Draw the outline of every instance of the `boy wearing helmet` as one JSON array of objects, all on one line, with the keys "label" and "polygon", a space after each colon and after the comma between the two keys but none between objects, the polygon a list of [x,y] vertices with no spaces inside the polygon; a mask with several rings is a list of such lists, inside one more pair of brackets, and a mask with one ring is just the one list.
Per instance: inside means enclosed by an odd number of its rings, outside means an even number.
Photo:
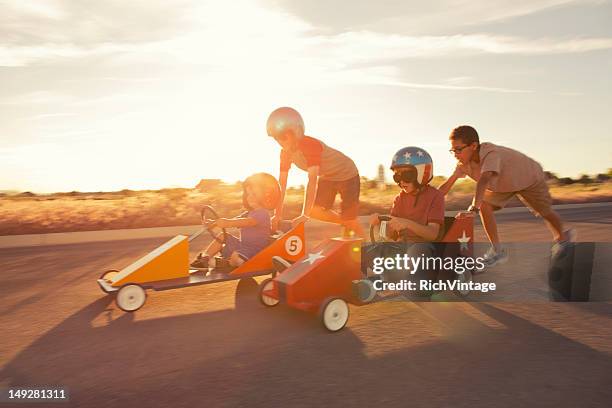
[{"label": "boy wearing helmet", "polygon": [[[280,196],[280,188],[276,179],[271,175],[264,173],[258,173],[246,179],[243,184],[243,204],[247,211],[232,219],[222,218],[212,221],[206,222],[206,226],[214,231],[215,238],[203,252],[199,254],[191,266],[198,269],[202,269],[216,266],[211,263],[211,258],[220,252],[223,257],[228,260],[230,266],[237,267],[266,247],[269,243],[271,228],[269,211],[277,207]],[[240,228],[240,239],[230,234],[222,234],[220,228]]]},{"label": "boy wearing helmet", "polygon": [[[429,154],[423,149],[416,147],[406,147],[397,151],[392,160],[391,169],[394,173],[393,178],[401,189],[400,193],[395,198],[391,211],[391,218],[386,227],[391,230],[389,236],[401,233],[404,240],[411,242],[429,242],[437,239],[441,231],[441,227],[444,223],[444,194],[428,184],[433,177],[433,162]],[[370,225],[379,225],[378,214],[373,214],[370,219]]]},{"label": "boy wearing helmet", "polygon": [[551,207],[552,201],[545,179],[544,171],[539,163],[518,151],[491,143],[480,143],[478,134],[473,127],[464,125],[453,129],[449,137],[451,144],[451,150],[458,162],[454,173],[439,189],[446,195],[457,179],[467,175],[477,182],[476,191],[469,210],[480,212],[482,223],[492,246],[484,256],[487,265],[491,266],[508,260],[507,251],[501,246],[493,211],[503,208],[510,199],[516,195],[534,213],[544,218],[555,239],[554,253],[575,239],[575,233],[572,229],[564,231],[560,217]]},{"label": "boy wearing helmet", "polygon": [[[286,190],[288,174],[292,164],[308,173],[308,182],[305,193],[302,214],[293,220],[294,224],[305,221],[310,217],[342,225],[346,235],[351,231],[363,238],[364,233],[357,219],[359,206],[360,180],[357,168],[350,158],[319,140],[304,134],[304,123],[302,118],[296,110],[288,107],[281,107],[271,113],[267,122],[267,134],[276,140],[282,148],[280,156],[280,176],[281,198],[272,221],[272,226],[275,230],[282,217],[284,196]],[[341,197],[340,215],[331,209],[338,192]]]}]

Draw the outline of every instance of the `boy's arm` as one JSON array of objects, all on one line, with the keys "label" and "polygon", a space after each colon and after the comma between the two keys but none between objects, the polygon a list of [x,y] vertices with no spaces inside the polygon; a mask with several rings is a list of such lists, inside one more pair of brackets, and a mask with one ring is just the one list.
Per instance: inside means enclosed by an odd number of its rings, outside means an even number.
[{"label": "boy's arm", "polygon": [[458,179],[461,178],[465,177],[465,173],[464,171],[460,166],[460,164],[457,164],[457,165],[454,172],[442,185],[438,187],[438,190],[442,192],[445,196],[448,193]]},{"label": "boy's arm", "polygon": [[396,231],[400,231],[404,229],[409,229],[417,235],[429,241],[433,241],[437,238],[440,231],[440,224],[434,222],[430,222],[425,225],[416,222],[411,220],[397,217],[392,217],[388,224],[392,229]]},{"label": "boy's arm", "polygon": [[399,232],[403,229],[408,229],[420,237],[428,241],[435,241],[438,237],[441,230],[441,226],[444,222],[444,195],[439,193],[433,199],[427,212],[428,214],[427,221],[423,224],[407,219],[399,217],[392,212],[392,218],[389,222],[391,229]]},{"label": "boy's arm", "polygon": [[278,224],[282,219],[283,211],[283,207],[286,190],[288,177],[288,171],[281,171],[279,175],[279,181],[281,192],[279,203],[277,207],[271,220],[271,227],[273,231],[278,230]]},{"label": "boy's arm", "polygon": [[485,190],[488,186],[491,179],[496,173],[492,171],[487,171],[481,174],[476,186],[476,190],[475,195],[469,208],[470,211],[475,210],[480,210],[484,197]]},{"label": "boy's arm", "polygon": [[298,217],[293,220],[294,224],[307,220],[314,205],[317,190],[317,186],[319,174],[319,166],[312,166],[308,168],[308,181],[304,195],[304,200],[302,214]]},{"label": "boy's arm", "polygon": [[238,217],[230,219],[224,218],[220,218],[211,223],[213,226],[221,228],[240,228],[256,226],[258,223],[256,219],[249,217],[242,218]]}]

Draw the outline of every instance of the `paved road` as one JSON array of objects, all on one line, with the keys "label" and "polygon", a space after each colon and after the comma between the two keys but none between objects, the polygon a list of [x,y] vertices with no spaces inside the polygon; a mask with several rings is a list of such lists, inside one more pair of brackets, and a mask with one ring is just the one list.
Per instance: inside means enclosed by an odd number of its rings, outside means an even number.
[{"label": "paved road", "polygon": [[[531,241],[534,262],[514,253],[513,260],[527,264],[518,269],[512,262],[490,273],[502,276],[520,292],[533,294],[530,301],[463,303],[389,301],[351,309],[351,318],[346,330],[335,334],[324,333],[313,316],[284,308],[266,309],[256,303],[256,282],[225,283],[150,294],[145,306],[135,314],[124,314],[98,288],[94,281],[104,268],[123,267],[165,240],[153,239],[9,249],[0,250],[3,277],[0,284],[0,326],[3,330],[0,345],[0,386],[64,385],[70,389],[72,406],[88,407],[125,406],[159,407],[174,406],[373,406],[413,406],[502,407],[531,406],[605,407],[612,404],[612,303],[547,303],[542,260],[546,258],[548,234],[542,222],[525,214],[511,214],[499,217],[503,237],[509,241]],[[561,215],[578,230],[581,241],[612,241],[612,212],[608,208],[564,211]],[[311,225],[308,232],[311,245],[335,231],[324,225]]]}]

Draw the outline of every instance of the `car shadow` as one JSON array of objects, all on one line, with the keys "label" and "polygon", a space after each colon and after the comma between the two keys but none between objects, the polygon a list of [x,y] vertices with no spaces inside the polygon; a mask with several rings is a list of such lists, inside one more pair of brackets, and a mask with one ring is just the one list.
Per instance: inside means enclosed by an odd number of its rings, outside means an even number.
[{"label": "car shadow", "polygon": [[[138,313],[119,313],[108,296],[85,306],[21,351],[0,371],[0,383],[7,387],[45,384],[69,387],[71,406],[96,407],[123,405],[128,406],[325,406],[338,405],[361,406],[382,403],[386,406],[430,406],[434,405],[515,407],[527,405],[550,406],[583,406],[586,397],[591,405],[604,405],[612,399],[608,381],[612,374],[612,358],[585,345],[489,304],[471,304],[473,308],[496,323],[496,327],[485,324],[463,308],[446,303],[416,303],[406,310],[432,327],[440,328],[442,334],[422,342],[414,342],[415,331],[408,327],[399,330],[402,319],[379,323],[377,333],[370,333],[368,320],[333,334],[324,331],[314,316],[281,306],[272,308],[247,302],[247,295],[252,301],[256,283],[247,280],[237,286],[237,308],[157,318],[141,319]],[[350,308],[353,314],[369,313],[368,306]],[[368,353],[367,348],[380,348],[380,353]],[[367,338],[372,335],[380,336],[378,342]],[[385,352],[388,342],[397,346]]]}]

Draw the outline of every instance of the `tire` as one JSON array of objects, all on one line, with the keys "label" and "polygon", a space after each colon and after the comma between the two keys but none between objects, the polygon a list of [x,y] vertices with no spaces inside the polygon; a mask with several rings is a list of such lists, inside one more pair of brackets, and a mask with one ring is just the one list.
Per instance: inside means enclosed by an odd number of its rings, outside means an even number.
[{"label": "tire", "polygon": [[368,279],[363,279],[359,280],[353,280],[352,285],[354,296],[361,304],[366,304],[371,302],[376,296],[377,292],[372,281]]},{"label": "tire", "polygon": [[252,308],[257,302],[255,297],[259,294],[259,286],[256,280],[251,277],[246,278],[241,278],[238,282],[235,292],[235,309]]},{"label": "tire", "polygon": [[[111,280],[119,273],[119,270],[113,269],[105,271],[102,275],[101,275],[99,279],[110,281]],[[101,286],[101,290],[105,293],[110,293],[104,289]]]},{"label": "tire", "polygon": [[[466,270],[461,274],[457,274],[456,278],[461,282],[471,282],[473,279],[473,275],[471,270]],[[456,289],[453,291],[455,295],[461,298],[466,298],[470,295],[470,291],[469,289],[465,290]]]},{"label": "tire", "polygon": [[273,278],[268,278],[261,282],[259,289],[259,299],[262,304],[267,307],[272,307],[277,306],[280,302],[279,300],[264,294],[264,291],[272,288],[273,282]]},{"label": "tire", "polygon": [[144,304],[146,300],[147,295],[145,289],[141,286],[137,284],[128,284],[121,287],[117,293],[115,301],[118,307],[122,310],[126,312],[132,312],[136,311],[141,308]]},{"label": "tire", "polygon": [[321,305],[320,312],[320,316],[321,322],[327,331],[336,332],[344,328],[349,318],[349,308],[347,302],[339,298],[330,298]]}]

